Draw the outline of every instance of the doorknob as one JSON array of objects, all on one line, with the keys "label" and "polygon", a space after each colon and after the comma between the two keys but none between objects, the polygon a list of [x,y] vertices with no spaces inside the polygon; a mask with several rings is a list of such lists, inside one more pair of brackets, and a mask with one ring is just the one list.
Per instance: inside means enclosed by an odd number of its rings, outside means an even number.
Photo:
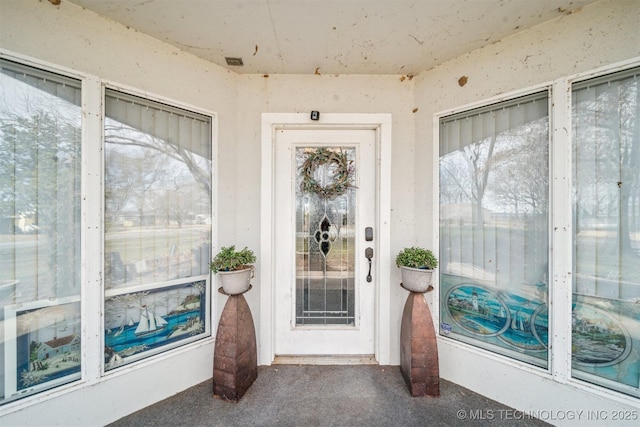
[{"label": "doorknob", "polygon": [[365,249],[365,256],[368,260],[369,265],[369,269],[368,274],[366,278],[367,282],[371,282],[372,281],[371,270],[373,254],[373,248],[369,247]]}]

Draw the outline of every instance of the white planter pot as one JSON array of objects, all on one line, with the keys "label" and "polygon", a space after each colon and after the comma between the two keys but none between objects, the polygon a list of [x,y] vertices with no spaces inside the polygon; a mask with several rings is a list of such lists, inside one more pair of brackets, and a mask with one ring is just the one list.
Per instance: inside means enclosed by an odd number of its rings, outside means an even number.
[{"label": "white planter pot", "polygon": [[219,276],[224,293],[228,295],[236,295],[241,294],[249,290],[250,285],[250,281],[254,276],[254,267],[252,267],[240,270],[230,271],[220,271],[216,274]]},{"label": "white planter pot", "polygon": [[423,293],[427,291],[432,282],[432,278],[433,270],[419,269],[401,266],[402,284],[405,289],[414,292]]}]

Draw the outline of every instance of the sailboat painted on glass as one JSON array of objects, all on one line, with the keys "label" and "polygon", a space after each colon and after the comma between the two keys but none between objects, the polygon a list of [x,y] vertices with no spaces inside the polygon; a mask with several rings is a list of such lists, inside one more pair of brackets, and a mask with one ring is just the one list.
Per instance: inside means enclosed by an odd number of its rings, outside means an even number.
[{"label": "sailboat painted on glass", "polygon": [[166,320],[153,312],[149,312],[147,306],[143,305],[140,320],[138,325],[135,331],[135,335],[139,337],[153,334],[163,330],[168,324]]}]

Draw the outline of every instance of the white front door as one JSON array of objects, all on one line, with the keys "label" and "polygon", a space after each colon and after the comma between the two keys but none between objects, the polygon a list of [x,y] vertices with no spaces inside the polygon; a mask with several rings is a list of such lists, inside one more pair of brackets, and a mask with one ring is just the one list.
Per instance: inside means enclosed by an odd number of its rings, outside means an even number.
[{"label": "white front door", "polygon": [[[373,251],[373,266],[376,262],[376,142],[377,134],[375,129],[353,129],[336,127],[294,128],[283,127],[274,131],[274,216],[274,255],[274,355],[373,355],[375,351],[375,298],[378,280],[365,255],[368,247]],[[371,236],[366,236],[365,228],[370,226]]]}]

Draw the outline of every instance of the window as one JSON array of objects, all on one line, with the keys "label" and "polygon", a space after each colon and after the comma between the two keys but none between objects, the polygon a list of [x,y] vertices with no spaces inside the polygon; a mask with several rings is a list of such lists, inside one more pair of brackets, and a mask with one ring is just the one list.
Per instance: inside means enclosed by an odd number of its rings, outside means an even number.
[{"label": "window", "polygon": [[547,367],[548,329],[548,283],[549,241],[548,234],[549,190],[549,138],[548,93],[544,91],[519,98],[441,118],[439,171],[440,189],[440,331],[443,335],[539,366]]},{"label": "window", "polygon": [[80,283],[80,185],[81,157],[81,83],[77,80],[0,59],[0,400],[1,404],[79,379],[81,366]]},{"label": "window", "polygon": [[572,319],[572,376],[639,397],[640,375],[640,234],[640,69],[637,68],[574,84],[572,88],[572,113],[574,205],[574,277]]},{"label": "window", "polygon": [[108,370],[195,340],[209,334],[208,316],[210,292],[208,263],[210,258],[212,212],[211,189],[212,178],[211,145],[212,126],[211,117],[113,90],[107,88],[105,104],[105,304],[105,365]]}]

